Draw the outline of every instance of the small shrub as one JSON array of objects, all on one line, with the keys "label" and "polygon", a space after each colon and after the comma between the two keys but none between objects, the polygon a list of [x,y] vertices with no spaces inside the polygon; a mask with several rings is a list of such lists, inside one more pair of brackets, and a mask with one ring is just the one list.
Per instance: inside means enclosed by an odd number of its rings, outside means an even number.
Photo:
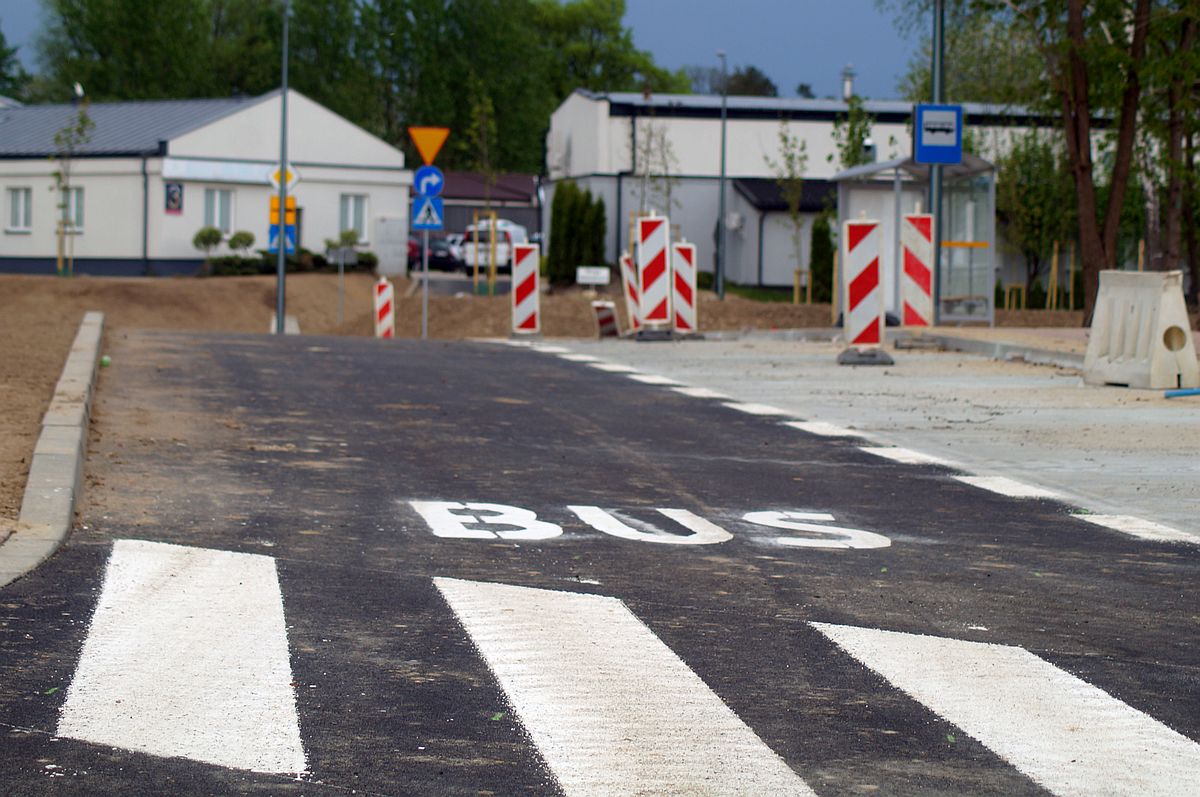
[{"label": "small shrub", "polygon": [[216,227],[206,226],[197,231],[193,239],[193,245],[196,249],[204,251],[206,258],[210,255],[212,250],[219,246],[223,239],[222,233]]}]

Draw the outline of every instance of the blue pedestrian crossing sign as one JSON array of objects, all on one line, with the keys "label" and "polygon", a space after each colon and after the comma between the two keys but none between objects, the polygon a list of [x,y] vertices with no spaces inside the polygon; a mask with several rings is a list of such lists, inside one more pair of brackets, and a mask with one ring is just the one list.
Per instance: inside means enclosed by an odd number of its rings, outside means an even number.
[{"label": "blue pedestrian crossing sign", "polygon": [[414,198],[412,209],[412,218],[411,229],[416,230],[443,230],[444,215],[442,198],[433,196],[419,196]]},{"label": "blue pedestrian crossing sign", "polygon": [[[279,249],[279,224],[270,224],[268,231],[268,251],[271,253],[277,253]],[[296,225],[285,225],[285,242],[287,254],[294,254],[296,250]]]}]

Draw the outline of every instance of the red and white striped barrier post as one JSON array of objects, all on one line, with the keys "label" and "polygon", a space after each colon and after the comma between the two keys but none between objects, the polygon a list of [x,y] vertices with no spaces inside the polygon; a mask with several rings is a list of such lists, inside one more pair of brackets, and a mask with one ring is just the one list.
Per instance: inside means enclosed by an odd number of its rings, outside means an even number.
[{"label": "red and white striped barrier post", "polygon": [[395,334],[394,288],[391,282],[381,276],[379,280],[375,285],[374,300],[375,337],[380,338],[393,338]]},{"label": "red and white striped barrier post", "polygon": [[672,319],[671,308],[671,271],[669,259],[669,219],[663,215],[638,218],[637,254],[638,280],[640,291],[640,315],[643,328],[654,331],[669,331]]},{"label": "red and white striped barrier post", "polygon": [[635,332],[641,329],[639,293],[637,271],[632,257],[627,253],[620,254],[619,260],[625,304],[631,328]]},{"label": "red and white striped barrier post", "polygon": [[839,355],[838,362],[842,364],[892,364],[892,360],[882,349],[885,320],[885,311],[880,260],[881,234],[879,221],[857,220],[844,222],[842,239],[843,287],[843,329],[846,342],[850,347]]},{"label": "red and white striped barrier post", "polygon": [[901,280],[901,298],[902,322],[903,326],[927,327],[932,325],[933,313],[932,283],[933,273],[932,214],[908,214],[903,216],[901,231],[902,267]]},{"label": "red and white striped barrier post", "polygon": [[539,289],[540,255],[539,245],[533,244],[514,244],[513,251],[511,283],[512,329],[513,334],[538,334],[540,330],[540,293]]},{"label": "red and white striped barrier post", "polygon": [[615,306],[612,301],[596,300],[591,303],[597,321],[598,337],[602,338],[619,336],[619,326]]},{"label": "red and white striped barrier post", "polygon": [[696,245],[682,242],[672,245],[673,289],[674,330],[679,333],[695,333],[698,329],[698,321],[696,287]]}]

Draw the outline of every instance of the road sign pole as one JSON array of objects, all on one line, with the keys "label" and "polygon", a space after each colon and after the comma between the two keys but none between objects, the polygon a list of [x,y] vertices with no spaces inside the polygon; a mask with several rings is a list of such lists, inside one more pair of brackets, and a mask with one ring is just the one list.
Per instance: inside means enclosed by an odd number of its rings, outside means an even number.
[{"label": "road sign pole", "polygon": [[[941,239],[942,235],[942,164],[934,163],[930,170],[930,211],[933,216],[933,252],[932,297],[933,303],[932,322],[936,327],[940,322],[941,310],[940,306],[941,296],[940,280],[942,271]],[[932,62],[931,66],[932,102],[938,104],[944,102],[943,70],[944,66],[944,0],[935,0],[933,18]],[[921,131],[915,130],[913,135],[921,135]]]},{"label": "road sign pole", "polygon": [[337,323],[340,328],[344,321],[344,286],[345,246],[338,247],[338,265],[339,269],[338,292],[338,308]]},{"label": "road sign pole", "polygon": [[281,120],[280,143],[280,169],[284,171],[279,182],[280,229],[277,264],[276,335],[283,335],[285,331],[285,309],[286,235],[287,181],[286,176],[287,162],[287,103],[288,81],[288,22],[290,7],[290,0],[285,0],[283,10],[282,56],[281,65]]},{"label": "road sign pole", "polygon": [[429,282],[428,278],[429,230],[424,230],[422,234],[422,279],[423,283],[422,306],[422,327],[421,336],[423,340],[428,338],[428,312]]}]

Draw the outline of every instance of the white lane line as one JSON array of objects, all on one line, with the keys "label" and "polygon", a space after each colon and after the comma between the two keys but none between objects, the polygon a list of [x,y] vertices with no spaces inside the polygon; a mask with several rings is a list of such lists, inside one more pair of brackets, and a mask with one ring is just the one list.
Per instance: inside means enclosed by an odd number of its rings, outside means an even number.
[{"label": "white lane line", "polygon": [[570,353],[570,350],[566,348],[558,346],[541,344],[532,344],[530,348],[541,353],[560,355]]},{"label": "white lane line", "polygon": [[752,415],[763,416],[773,416],[794,417],[794,413],[779,408],[764,404],[754,403],[729,402],[722,405],[728,408]]},{"label": "white lane line", "polygon": [[695,398],[707,399],[730,400],[728,395],[714,391],[710,389],[701,387],[674,387],[674,391],[683,395]]},{"label": "white lane line", "polygon": [[881,447],[861,446],[860,450],[870,454],[904,464],[929,464],[950,467],[957,467],[956,463],[939,457],[900,447]]},{"label": "white lane line", "polygon": [[560,358],[568,361],[584,363],[589,363],[600,362],[600,358],[591,355],[568,352],[570,353],[559,354]]},{"label": "white lane line", "polygon": [[619,600],[607,597],[441,578],[433,581],[469,633],[566,795],[689,794],[813,794],[812,790]]},{"label": "white lane line", "polygon": [[160,756],[175,756],[235,768],[272,773],[303,773],[306,766],[293,690],[282,600],[273,557],[139,541],[118,540],[108,563],[101,594],[59,721],[57,735]]},{"label": "white lane line", "polygon": [[863,433],[833,424],[819,421],[794,421],[783,424],[785,425],[814,435],[834,437],[865,437]]},{"label": "white lane line", "polygon": [[1006,477],[996,476],[973,476],[959,475],[953,477],[961,482],[1002,495],[1015,498],[1061,498],[1061,494],[1048,489],[1029,485]]},{"label": "white lane line", "polygon": [[1173,542],[1185,542],[1200,545],[1200,535],[1189,533],[1155,522],[1127,515],[1111,515],[1080,513],[1073,513],[1073,517],[1114,530],[1147,540]]},{"label": "white lane line", "polygon": [[646,384],[654,385],[671,386],[679,385],[680,384],[676,381],[663,376],[652,374],[632,374],[628,374],[630,379]]},{"label": "white lane line", "polygon": [[639,373],[638,369],[629,366],[616,363],[605,362],[590,363],[590,366],[599,370],[615,373]]},{"label": "white lane line", "polygon": [[1150,795],[1183,794],[1200,781],[1200,746],[1145,714],[1021,648],[856,627],[812,623],[819,630],[850,655],[977,740],[1053,793],[1067,795],[1125,794]]}]

